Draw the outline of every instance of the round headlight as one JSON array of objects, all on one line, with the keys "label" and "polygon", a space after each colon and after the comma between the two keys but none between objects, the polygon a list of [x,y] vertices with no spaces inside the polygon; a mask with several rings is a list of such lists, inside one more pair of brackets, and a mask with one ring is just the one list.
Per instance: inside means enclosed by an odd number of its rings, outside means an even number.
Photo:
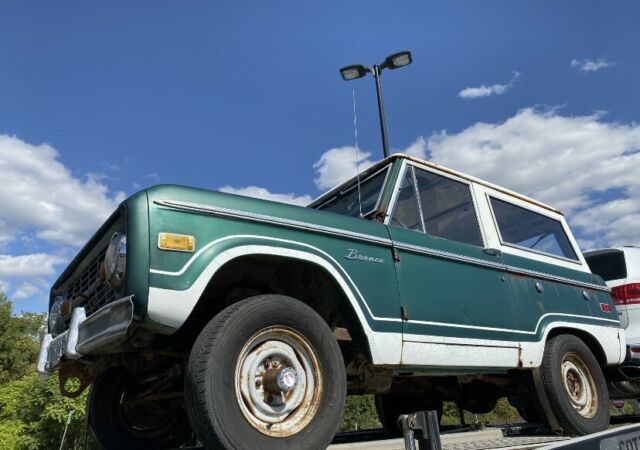
[{"label": "round headlight", "polygon": [[105,281],[110,284],[113,289],[117,290],[120,288],[125,275],[126,263],[126,234],[117,232],[113,234],[106,252],[103,266]]},{"label": "round headlight", "polygon": [[63,324],[61,314],[61,306],[64,300],[63,296],[57,296],[54,301],[52,306],[49,312],[48,320],[49,330],[51,334],[56,335],[63,331],[60,326]]}]

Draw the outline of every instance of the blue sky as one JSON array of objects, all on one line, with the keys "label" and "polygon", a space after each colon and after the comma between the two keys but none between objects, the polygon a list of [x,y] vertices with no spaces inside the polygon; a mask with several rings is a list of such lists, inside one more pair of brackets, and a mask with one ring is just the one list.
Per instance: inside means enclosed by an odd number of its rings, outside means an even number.
[{"label": "blue sky", "polygon": [[19,310],[45,310],[48,287],[81,244],[118,201],[142,187],[158,183],[176,183],[262,195],[279,194],[298,201],[317,196],[328,182],[345,176],[353,146],[352,88],[356,94],[362,164],[377,160],[381,155],[373,79],[342,82],[337,68],[352,63],[375,64],[394,51],[410,49],[415,63],[404,69],[382,73],[390,145],[472,173],[564,208],[584,247],[640,243],[633,218],[640,215],[640,184],[630,173],[640,168],[640,112],[639,3],[635,1],[604,2],[590,1],[467,1],[187,2],[149,1],[127,2],[38,2],[4,1],[0,21],[0,166],[6,177],[0,188],[0,279]]}]

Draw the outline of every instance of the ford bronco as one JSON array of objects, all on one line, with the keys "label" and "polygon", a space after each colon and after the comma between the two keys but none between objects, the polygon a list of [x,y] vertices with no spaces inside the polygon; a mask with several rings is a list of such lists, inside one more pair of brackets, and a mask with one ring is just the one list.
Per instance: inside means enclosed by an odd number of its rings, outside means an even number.
[{"label": "ford bronco", "polygon": [[398,153],[383,160],[304,207],[191,188],[163,185],[141,191],[124,201],[75,258],[51,288],[49,330],[42,343],[37,370],[44,375],[59,369],[61,393],[76,397],[89,385],[88,422],[99,443],[108,448],[172,448],[180,445],[194,433],[206,448],[245,449],[320,449],[329,445],[338,427],[347,394],[374,393],[383,426],[393,431],[397,414],[424,409],[442,411],[442,401],[454,401],[469,412],[490,412],[499,397],[507,397],[526,420],[546,423],[552,430],[578,436],[607,428],[609,422],[608,391],[603,372],[626,358],[625,338],[607,285],[590,271],[562,214],[550,206],[456,171]]}]

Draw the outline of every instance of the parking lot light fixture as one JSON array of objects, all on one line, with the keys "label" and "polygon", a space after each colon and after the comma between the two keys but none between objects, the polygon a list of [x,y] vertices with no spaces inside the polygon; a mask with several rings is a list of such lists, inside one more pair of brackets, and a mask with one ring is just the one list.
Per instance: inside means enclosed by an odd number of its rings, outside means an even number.
[{"label": "parking lot light fixture", "polygon": [[383,150],[383,154],[385,158],[389,156],[389,152],[385,117],[381,91],[380,74],[386,68],[393,70],[408,65],[412,63],[412,57],[410,51],[402,51],[388,56],[381,64],[375,65],[371,68],[359,64],[346,66],[339,69],[342,77],[345,81],[349,81],[364,77],[370,72],[374,77],[376,88],[377,100],[380,124]]}]

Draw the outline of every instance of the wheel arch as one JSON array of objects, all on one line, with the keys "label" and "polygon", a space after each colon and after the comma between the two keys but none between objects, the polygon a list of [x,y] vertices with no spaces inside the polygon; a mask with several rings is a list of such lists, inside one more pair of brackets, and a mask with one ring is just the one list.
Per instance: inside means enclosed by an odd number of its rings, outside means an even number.
[{"label": "wheel arch", "polygon": [[352,341],[363,354],[371,361],[371,338],[365,329],[366,321],[362,320],[364,314],[346,280],[331,262],[314,254],[282,248],[271,247],[267,249],[251,249],[235,251],[234,257],[228,259],[216,269],[199,296],[186,320],[173,337],[188,345],[194,341],[200,331],[210,319],[228,306],[255,295],[270,294],[287,295],[307,304],[319,313],[331,328],[346,328]]},{"label": "wheel arch", "polygon": [[572,335],[583,341],[591,351],[596,358],[600,366],[604,368],[607,364],[607,356],[603,347],[595,336],[587,331],[577,328],[565,326],[561,326],[551,329],[548,333],[544,344],[556,336],[564,334]]}]

